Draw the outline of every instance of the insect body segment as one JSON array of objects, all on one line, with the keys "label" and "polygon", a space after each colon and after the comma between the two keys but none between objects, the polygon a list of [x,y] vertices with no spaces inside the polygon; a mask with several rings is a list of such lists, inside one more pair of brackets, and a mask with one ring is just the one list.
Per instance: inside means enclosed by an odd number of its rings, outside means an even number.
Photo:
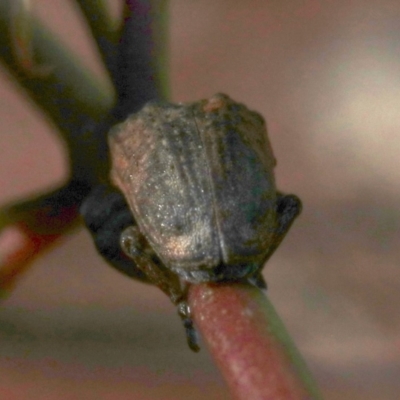
[{"label": "insect body segment", "polygon": [[186,105],[173,105],[166,103],[149,103],[140,113],[133,115],[111,132],[109,141],[113,158],[112,179],[124,193],[141,231],[164,264],[187,282],[231,280],[239,279],[255,274],[268,254],[278,228],[277,196],[273,172],[275,162],[262,117],[224,95],[215,95],[210,99]]},{"label": "insect body segment", "polygon": [[121,246],[124,252],[133,260],[135,268],[143,272],[150,282],[158,287],[169,297],[173,304],[177,306],[178,313],[185,328],[188,345],[195,352],[199,351],[198,337],[193,325],[189,307],[186,301],[186,292],[187,288],[185,284],[182,284],[178,276],[164,266],[149,245],[145,238],[136,226],[130,226],[123,231],[121,235]]},{"label": "insect body segment", "polygon": [[110,132],[109,141],[112,159],[112,181],[122,191],[133,217],[131,226],[124,225],[120,243],[124,252],[132,261],[133,269],[139,270],[149,281],[162,289],[178,307],[185,326],[189,344],[194,351],[198,349],[196,335],[186,302],[187,285],[202,282],[236,281],[246,280],[262,289],[266,286],[261,274],[263,265],[276,249],[301,209],[300,199],[293,195],[284,195],[276,190],[273,170],[276,163],[267,135],[264,120],[260,115],[235,102],[225,95],[217,94],[210,99],[188,104],[172,104],[160,102],[149,102],[139,113],[132,115],[123,123],[118,125]]},{"label": "insect body segment", "polygon": [[[197,265],[209,265],[219,258],[219,249],[216,230],[213,229],[215,218],[212,206],[212,193],[207,189],[208,177],[204,173],[206,165],[205,154],[201,151],[202,145],[191,110],[184,107],[162,104],[151,104],[113,131],[110,136],[110,144],[115,161],[112,175],[114,181],[125,194],[134,215],[140,215],[140,227],[153,248],[168,266],[172,264],[188,268]],[[187,135],[194,132],[196,135]]]}]

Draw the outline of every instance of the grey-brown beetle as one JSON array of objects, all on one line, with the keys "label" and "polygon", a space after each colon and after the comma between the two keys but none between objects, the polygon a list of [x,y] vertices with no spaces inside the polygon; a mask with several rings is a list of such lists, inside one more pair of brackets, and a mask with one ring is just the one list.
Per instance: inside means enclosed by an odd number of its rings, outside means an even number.
[{"label": "grey-brown beetle", "polygon": [[184,284],[208,281],[233,281],[246,279],[259,286],[264,286],[261,272],[264,264],[282,240],[301,208],[301,204],[297,196],[280,194],[276,189],[273,170],[276,163],[267,135],[264,120],[258,113],[249,110],[243,105],[235,102],[225,95],[217,94],[210,99],[188,104],[172,104],[160,102],[149,102],[139,113],[132,115],[123,123],[117,126],[110,132],[109,141],[112,158],[112,180],[123,192],[138,226],[126,228],[121,237],[122,248],[150,280],[166,292],[175,304],[180,305],[181,315],[185,321],[191,347],[196,349],[190,317],[185,310]]}]

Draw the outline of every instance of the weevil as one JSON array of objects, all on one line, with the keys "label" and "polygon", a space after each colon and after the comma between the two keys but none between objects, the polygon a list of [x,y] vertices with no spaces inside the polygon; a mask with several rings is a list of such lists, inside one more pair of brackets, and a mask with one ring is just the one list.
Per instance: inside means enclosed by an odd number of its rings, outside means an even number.
[{"label": "weevil", "polygon": [[[203,282],[246,281],[264,289],[266,285],[261,273],[265,263],[278,246],[301,209],[301,201],[295,195],[284,195],[276,189],[273,169],[276,163],[268,138],[264,118],[223,94],[216,94],[209,99],[187,104],[174,104],[157,101],[148,103],[143,109],[112,129],[108,137],[112,163],[111,179],[124,195],[106,195],[114,198],[104,212],[98,210],[97,215],[103,215],[96,224],[96,218],[86,216],[86,222],[91,230],[96,233],[96,243],[101,253],[114,262],[119,257],[118,268],[129,274],[159,286],[177,307],[185,326],[189,345],[193,350],[198,351],[196,335],[186,301],[187,285]],[[135,267],[128,267],[128,259],[123,260],[121,249]]]}]

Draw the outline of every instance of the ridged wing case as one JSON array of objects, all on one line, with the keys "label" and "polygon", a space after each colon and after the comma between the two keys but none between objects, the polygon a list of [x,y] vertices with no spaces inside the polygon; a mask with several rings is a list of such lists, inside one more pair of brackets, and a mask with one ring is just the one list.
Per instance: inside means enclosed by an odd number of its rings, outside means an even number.
[{"label": "ridged wing case", "polygon": [[268,140],[264,121],[260,115],[235,102],[225,95],[217,94],[210,99],[188,104],[173,104],[153,101],[110,132],[109,141],[113,161],[112,180],[124,192],[138,225],[152,247],[165,264],[171,268],[206,269],[215,267],[222,263],[229,265],[261,262],[269,247],[276,224],[276,191],[273,172],[275,160]]}]

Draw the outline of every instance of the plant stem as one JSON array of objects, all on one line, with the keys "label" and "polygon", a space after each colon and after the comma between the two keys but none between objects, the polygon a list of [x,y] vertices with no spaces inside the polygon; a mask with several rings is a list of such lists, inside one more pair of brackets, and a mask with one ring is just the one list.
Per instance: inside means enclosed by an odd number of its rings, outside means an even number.
[{"label": "plant stem", "polygon": [[79,6],[89,26],[98,48],[104,63],[111,76],[113,76],[115,72],[115,58],[118,39],[120,32],[120,28],[117,23],[113,22],[105,0],[75,0]]},{"label": "plant stem", "polygon": [[18,281],[29,269],[36,257],[40,255],[61,239],[62,235],[69,231],[78,225],[78,209],[76,205],[65,207],[56,215],[46,215],[46,208],[25,210],[24,215],[24,220],[16,221],[12,224],[9,224],[6,229],[2,230],[0,236],[0,300],[10,294]]},{"label": "plant stem", "polygon": [[31,98],[62,132],[66,130],[76,131],[82,123],[81,118],[91,118],[96,119],[103,113],[110,109],[113,103],[112,95],[101,82],[96,81],[88,70],[82,66],[78,59],[55,39],[55,35],[42,26],[34,17],[30,17],[31,28],[31,43],[35,58],[37,63],[51,67],[51,71],[46,76],[33,74],[28,76],[19,64],[19,60],[15,55],[13,45],[14,41],[12,35],[15,34],[13,25],[15,18],[12,13],[14,3],[10,0],[0,0],[0,60],[18,82],[28,93]]},{"label": "plant stem", "polygon": [[166,90],[165,85],[166,68],[165,55],[166,51],[165,40],[166,4],[166,0],[126,0],[125,4],[124,15],[125,20],[120,39],[119,52],[117,59],[117,74],[114,79],[118,100],[114,114],[117,120],[122,121],[130,114],[136,112],[146,103],[151,100],[164,98]]},{"label": "plant stem", "polygon": [[[29,268],[35,258],[79,222],[78,208],[93,186],[108,180],[109,166],[108,148],[106,140],[107,130],[117,121],[116,116],[123,118],[140,107],[148,100],[161,97],[158,75],[159,54],[165,54],[154,47],[160,45],[156,38],[165,38],[165,32],[160,31],[164,21],[165,1],[127,1],[125,7],[126,25],[123,30],[120,43],[113,48],[109,34],[105,42],[101,39],[102,29],[111,30],[102,24],[107,18],[105,4],[100,0],[94,2],[78,0],[106,61],[118,93],[117,107],[111,116],[112,96],[99,90],[102,86],[93,81],[89,73],[82,68],[74,57],[56,42],[51,34],[30,14],[30,10],[22,7],[15,23],[22,24],[23,33],[13,32],[19,35],[13,42],[12,0],[0,0],[0,59],[28,95],[44,112],[59,129],[69,149],[71,169],[71,179],[67,185],[55,191],[3,207],[0,211],[0,294],[10,293],[15,283]],[[50,74],[30,74],[29,66],[33,61],[53,67]],[[21,59],[14,54],[13,43],[18,40],[25,67],[20,65]],[[14,242],[10,246],[8,233],[13,231]],[[8,243],[6,247],[1,248],[4,241]],[[139,73],[134,72],[138,65]]]},{"label": "plant stem", "polygon": [[198,284],[191,287],[189,293],[189,302],[195,321],[230,388],[234,398],[241,400],[314,400],[321,399],[305,364],[286,331],[283,324],[266,296],[258,289],[249,285],[239,284]]},{"label": "plant stem", "polygon": [[[80,63],[79,59],[58,42],[54,34],[44,27],[32,16],[28,17],[29,10],[21,10],[22,16],[12,14],[17,3],[10,0],[0,0],[0,60],[33,102],[37,105],[58,129],[67,146],[74,179],[84,182],[89,182],[95,180],[96,170],[104,171],[95,151],[104,147],[105,140],[105,134],[101,132],[104,137],[93,137],[91,133],[95,127],[109,112],[114,103],[113,95],[102,82],[98,82],[88,70]],[[48,69],[47,73],[36,73],[41,66]],[[22,29],[23,34],[19,37],[18,29]],[[18,56],[19,52],[23,55],[22,61]],[[29,69],[29,63],[33,65],[33,71]],[[20,62],[28,64],[24,66]]]}]

